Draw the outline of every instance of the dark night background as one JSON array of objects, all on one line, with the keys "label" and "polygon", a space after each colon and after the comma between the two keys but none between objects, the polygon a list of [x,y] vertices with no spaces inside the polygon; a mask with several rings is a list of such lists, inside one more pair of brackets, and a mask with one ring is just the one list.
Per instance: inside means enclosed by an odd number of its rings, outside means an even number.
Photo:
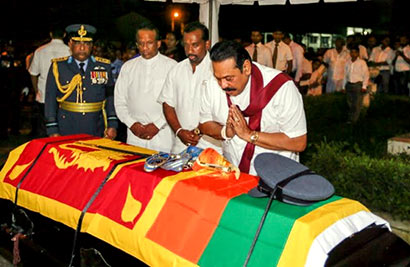
[{"label": "dark night background", "polygon": [[[22,0],[24,1],[3,1],[0,19],[0,39],[3,43],[8,40],[13,40],[17,43],[23,43],[27,44],[34,41],[47,39],[50,26],[55,25],[66,26],[73,23],[84,23],[91,24],[97,27],[97,38],[124,42],[133,41],[137,20],[142,18],[137,15],[138,14],[154,22],[162,32],[171,29],[171,9],[178,8],[183,14],[182,20],[186,23],[198,19],[199,11],[199,4],[179,4],[173,3],[169,0],[165,2],[152,2],[139,0],[77,0],[65,1],[61,0],[33,1]],[[248,38],[249,33],[253,26],[259,28],[263,31],[272,31],[273,27],[278,26],[293,33],[315,32],[344,34],[347,26],[372,28],[375,32],[380,34],[389,33],[394,34],[404,31],[408,32],[409,22],[407,9],[408,0],[376,0],[339,3],[326,3],[322,0],[317,4],[292,5],[288,3],[283,5],[259,6],[257,2],[252,5],[221,5],[219,24],[220,36],[227,38]]]}]

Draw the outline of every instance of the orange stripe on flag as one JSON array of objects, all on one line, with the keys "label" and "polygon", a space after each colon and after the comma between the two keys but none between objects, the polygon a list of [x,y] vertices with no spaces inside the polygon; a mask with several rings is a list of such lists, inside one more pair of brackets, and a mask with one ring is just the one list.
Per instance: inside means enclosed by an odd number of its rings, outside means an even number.
[{"label": "orange stripe on flag", "polygon": [[236,180],[233,175],[226,177],[212,175],[206,175],[198,176],[178,182],[174,187],[156,220],[148,232],[146,237],[169,250],[194,263],[197,263],[213,234],[218,224],[226,205],[231,198],[246,192],[257,185],[258,179],[253,176],[242,174],[239,180]]}]

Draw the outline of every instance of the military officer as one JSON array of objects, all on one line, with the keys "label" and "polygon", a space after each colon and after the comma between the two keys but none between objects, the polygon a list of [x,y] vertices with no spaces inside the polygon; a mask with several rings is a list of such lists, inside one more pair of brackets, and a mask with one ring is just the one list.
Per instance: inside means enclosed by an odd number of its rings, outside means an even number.
[{"label": "military officer", "polygon": [[118,122],[113,103],[113,94],[114,82],[109,59],[91,56],[93,41],[92,37],[96,30],[93,26],[84,24],[75,24],[67,27],[66,31],[70,36],[68,44],[71,50],[72,56],[54,59],[53,58],[47,79],[46,88],[45,111],[47,134],[52,136],[78,134],[82,133],[114,139],[116,137]]}]

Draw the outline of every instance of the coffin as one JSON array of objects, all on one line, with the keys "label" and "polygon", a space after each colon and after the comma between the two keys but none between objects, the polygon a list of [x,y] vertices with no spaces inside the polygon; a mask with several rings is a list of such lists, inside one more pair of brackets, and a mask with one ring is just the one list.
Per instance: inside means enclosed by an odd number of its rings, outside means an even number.
[{"label": "coffin", "polygon": [[[173,172],[160,169],[148,173],[143,170],[145,157],[157,152],[115,141],[84,135],[74,135],[61,137],[36,139],[18,147],[11,152],[0,173],[0,198],[14,208],[20,208],[68,228],[73,232],[64,241],[70,248],[65,253],[68,262],[81,245],[80,235],[87,235],[148,266],[243,266],[268,200],[250,197],[246,193],[258,183],[258,177],[242,173],[238,180],[232,175],[222,175],[218,172],[209,170]],[[365,236],[361,242],[366,244],[385,234],[391,234],[389,223],[375,215],[358,201],[335,195],[328,199],[309,206],[296,206],[274,201],[269,212],[247,266],[324,266],[328,262],[346,261],[347,253],[352,256],[351,245],[344,245],[355,236]],[[388,243],[384,240],[377,248],[382,251]],[[402,253],[398,260],[407,259],[410,255]],[[384,257],[382,252],[374,257]],[[363,260],[362,256],[355,260]],[[355,250],[361,250],[362,245]]]}]

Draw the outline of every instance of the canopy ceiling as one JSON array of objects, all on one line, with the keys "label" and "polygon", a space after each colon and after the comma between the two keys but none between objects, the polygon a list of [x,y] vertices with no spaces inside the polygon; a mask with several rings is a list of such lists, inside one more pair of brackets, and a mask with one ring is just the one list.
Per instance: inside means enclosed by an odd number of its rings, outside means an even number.
[{"label": "canopy ceiling", "polygon": [[[196,3],[200,5],[199,16],[199,20],[203,23],[209,28],[212,45],[218,41],[219,39],[218,21],[219,15],[219,9],[220,5],[227,5],[231,4],[236,5],[252,5],[256,2],[260,5],[285,5],[289,1],[290,4],[310,4],[319,3],[321,0],[172,0],[172,2],[177,3]],[[353,2],[355,2],[358,0],[323,0],[326,3]],[[145,0],[148,1],[153,1],[166,2],[166,0]]]},{"label": "canopy ceiling", "polygon": [[[260,6],[261,5],[285,5],[287,1],[289,1],[291,5],[292,4],[304,4],[319,3],[320,1],[321,0],[214,0],[219,3],[223,5],[228,4],[240,4],[251,5],[255,2],[258,2]],[[208,0],[174,0],[171,2],[178,3],[192,3],[205,4],[211,2]],[[348,2],[355,2],[358,0],[324,0],[325,3]],[[166,2],[166,0],[146,0],[149,1],[157,1]]]}]

